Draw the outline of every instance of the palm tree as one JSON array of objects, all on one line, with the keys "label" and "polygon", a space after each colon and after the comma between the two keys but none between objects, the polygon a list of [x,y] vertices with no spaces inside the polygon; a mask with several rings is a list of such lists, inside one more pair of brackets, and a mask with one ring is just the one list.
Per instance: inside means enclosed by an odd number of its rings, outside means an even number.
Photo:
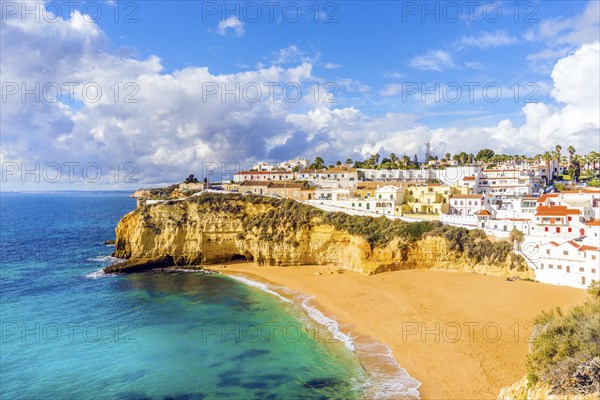
[{"label": "palm tree", "polygon": [[574,147],[569,145],[568,150],[569,155],[568,162],[570,168],[572,162],[573,156],[574,155],[576,151]]},{"label": "palm tree", "polygon": [[547,152],[544,153],[542,157],[543,161],[545,161],[546,165],[547,185],[552,179],[552,173],[550,169],[550,163],[553,159],[553,157],[551,153],[547,151]]},{"label": "palm tree", "polygon": [[554,153],[557,165],[556,166],[557,171],[555,172],[559,173],[560,172],[560,168],[561,152],[562,148],[561,146],[557,144],[555,147],[555,151]]}]

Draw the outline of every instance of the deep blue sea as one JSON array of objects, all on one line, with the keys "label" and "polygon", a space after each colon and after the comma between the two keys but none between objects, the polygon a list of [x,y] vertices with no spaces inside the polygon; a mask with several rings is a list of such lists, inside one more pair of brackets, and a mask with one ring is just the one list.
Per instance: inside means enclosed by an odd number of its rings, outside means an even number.
[{"label": "deep blue sea", "polygon": [[115,260],[108,257],[114,249],[102,242],[114,238],[114,228],[122,216],[135,208],[135,201],[125,192],[65,193],[4,193],[0,195],[0,239],[1,245],[0,292],[1,300],[0,399],[11,399],[350,399],[363,397],[366,375],[356,356],[340,342],[321,332],[293,305],[278,297],[225,276],[194,273],[151,273],[123,276],[104,276],[98,271]]}]

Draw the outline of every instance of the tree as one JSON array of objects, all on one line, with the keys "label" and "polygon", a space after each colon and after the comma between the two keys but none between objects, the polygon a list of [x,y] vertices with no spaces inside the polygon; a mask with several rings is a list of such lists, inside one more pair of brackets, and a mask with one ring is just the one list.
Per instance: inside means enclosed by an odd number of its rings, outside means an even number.
[{"label": "tree", "polygon": [[509,239],[512,243],[517,242],[518,249],[520,250],[520,244],[523,240],[524,239],[524,235],[522,231],[518,230],[517,228],[513,228],[509,235]]},{"label": "tree", "polygon": [[396,157],[395,153],[390,153],[390,156],[389,157],[392,163],[396,164],[399,161],[397,155]]},{"label": "tree", "polygon": [[444,157],[444,158],[446,161],[450,161],[451,159],[451,155],[450,153],[446,153]]},{"label": "tree", "polygon": [[345,163],[348,165],[352,165],[353,164],[353,160],[350,158],[348,158]]},{"label": "tree", "polygon": [[542,159],[546,164],[546,183],[548,184],[552,181],[553,175],[551,170],[550,169],[550,162],[552,161],[553,157],[548,151],[543,154]]},{"label": "tree", "polygon": [[198,179],[192,174],[190,174],[184,181],[183,183],[187,184],[194,183],[199,183]]},{"label": "tree", "polygon": [[572,182],[576,183],[577,181],[578,183],[581,172],[581,165],[580,160],[578,156],[574,156],[571,162],[571,166],[569,170],[569,175],[571,176]]},{"label": "tree", "polygon": [[419,166],[419,162],[417,154],[414,154],[413,161],[415,166]]},{"label": "tree", "polygon": [[560,145],[556,145],[555,148],[555,153],[554,153],[557,164],[557,173],[558,173],[560,169],[561,153],[562,148]]},{"label": "tree", "polygon": [[569,146],[568,149],[569,156],[568,161],[568,165],[570,169],[572,161],[573,155],[574,155],[576,151],[574,147],[573,146]]},{"label": "tree", "polygon": [[335,165],[338,167],[342,165],[341,161],[337,160]]},{"label": "tree", "polygon": [[494,155],[494,151],[490,149],[485,148],[480,150],[475,157],[475,161],[480,161],[487,162],[491,160],[491,159]]},{"label": "tree", "polygon": [[323,169],[325,166],[324,161],[321,157],[317,156],[309,167],[311,169]]}]

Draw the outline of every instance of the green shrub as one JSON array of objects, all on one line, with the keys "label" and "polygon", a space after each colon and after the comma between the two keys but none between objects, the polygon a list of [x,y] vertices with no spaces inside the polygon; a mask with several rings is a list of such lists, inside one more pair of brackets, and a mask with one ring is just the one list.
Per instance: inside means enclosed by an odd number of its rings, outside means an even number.
[{"label": "green shrub", "polygon": [[581,373],[582,369],[592,371],[587,374],[600,374],[600,308],[600,302],[599,298],[594,298],[564,314],[559,308],[548,312],[543,312],[536,319],[536,333],[533,339],[531,352],[528,358],[528,379],[530,384],[541,382],[551,385],[557,394],[589,393],[600,389],[600,380],[588,379]]}]

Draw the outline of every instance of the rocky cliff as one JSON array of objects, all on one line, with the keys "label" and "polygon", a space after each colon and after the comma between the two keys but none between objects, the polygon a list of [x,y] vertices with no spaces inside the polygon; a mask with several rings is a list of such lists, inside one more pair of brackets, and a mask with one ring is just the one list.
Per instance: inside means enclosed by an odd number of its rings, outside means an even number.
[{"label": "rocky cliff", "polygon": [[[116,257],[132,259],[159,259],[169,256],[176,265],[190,265],[219,263],[237,259],[253,260],[260,265],[282,266],[315,264],[336,266],[369,274],[389,270],[428,268],[462,270],[506,276],[532,277],[532,273],[521,260],[516,260],[505,245],[499,255],[495,253],[498,246],[484,238],[473,239],[460,230],[460,238],[456,239],[457,229],[429,223],[413,224],[379,218],[349,216],[345,214],[324,212],[294,201],[232,194],[205,194],[191,199],[141,206],[121,219],[116,229]],[[463,242],[467,238],[471,244],[468,248]]]},{"label": "rocky cliff", "polygon": [[552,386],[540,383],[533,385],[528,384],[528,380],[526,376],[511,386],[501,389],[497,400],[596,400],[600,397],[600,393],[582,394],[554,394]]}]

